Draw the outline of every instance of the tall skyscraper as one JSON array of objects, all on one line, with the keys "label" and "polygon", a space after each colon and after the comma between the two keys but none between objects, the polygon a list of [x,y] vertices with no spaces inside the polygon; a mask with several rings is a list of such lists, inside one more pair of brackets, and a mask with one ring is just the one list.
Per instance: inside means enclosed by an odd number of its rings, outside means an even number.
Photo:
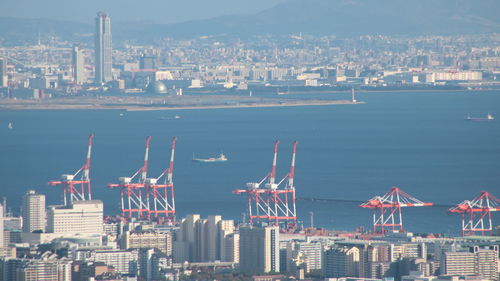
[{"label": "tall skyscraper", "polygon": [[46,221],[46,216],[45,195],[41,194],[36,194],[35,190],[29,190],[23,197],[22,206],[23,228],[23,232],[45,231]]},{"label": "tall skyscraper", "polygon": [[256,273],[258,274],[272,272],[280,272],[279,228],[277,226],[257,227],[248,226],[240,228],[240,271],[248,273]]},{"label": "tall skyscraper", "polygon": [[81,50],[79,46],[75,45],[72,50],[72,69],[74,82],[77,84],[82,84],[87,81],[86,80],[84,65],[84,57],[83,50]]},{"label": "tall skyscraper", "polygon": [[7,77],[6,70],[7,60],[3,58],[0,58],[0,87],[7,87]]},{"label": "tall skyscraper", "polygon": [[110,21],[110,17],[106,13],[98,12],[96,19],[95,46],[95,82],[100,84],[108,82],[112,80],[112,39]]}]

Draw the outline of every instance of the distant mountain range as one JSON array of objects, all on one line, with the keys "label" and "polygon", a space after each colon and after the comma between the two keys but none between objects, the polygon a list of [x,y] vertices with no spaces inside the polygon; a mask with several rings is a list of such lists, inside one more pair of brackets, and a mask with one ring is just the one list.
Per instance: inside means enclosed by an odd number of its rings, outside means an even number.
[{"label": "distant mountain range", "polygon": [[[500,32],[500,0],[290,0],[274,7],[252,15],[233,15],[173,24],[112,23],[113,35],[116,40],[133,40],[146,41],[167,36],[180,38],[207,35],[225,34],[245,37],[254,34],[288,34],[301,32],[307,34],[322,35],[352,36],[365,34],[404,35],[435,34],[458,34]],[[38,32],[45,34],[53,34],[67,40],[92,40],[93,20],[89,20],[89,24],[42,19],[30,19],[0,18],[0,44],[13,41],[17,42],[28,39],[36,40]]]}]

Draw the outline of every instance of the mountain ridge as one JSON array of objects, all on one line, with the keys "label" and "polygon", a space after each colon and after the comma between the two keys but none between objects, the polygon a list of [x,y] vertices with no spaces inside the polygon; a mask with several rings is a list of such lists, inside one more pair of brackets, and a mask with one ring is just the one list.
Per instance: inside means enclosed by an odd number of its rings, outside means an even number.
[{"label": "mountain ridge", "polygon": [[[165,37],[187,38],[205,35],[223,34],[242,37],[260,34],[289,34],[301,32],[314,35],[334,35],[344,37],[362,35],[413,35],[489,33],[500,32],[500,18],[497,13],[500,9],[500,1],[496,0],[289,0],[273,7],[252,15],[230,15],[201,20],[196,20],[173,24],[127,23],[112,24],[113,36],[117,41],[130,39],[143,42]],[[66,40],[82,40],[82,34],[93,33],[92,21],[88,24],[47,19],[0,18],[0,37],[22,42],[26,37],[36,38],[38,32],[55,34]]]}]

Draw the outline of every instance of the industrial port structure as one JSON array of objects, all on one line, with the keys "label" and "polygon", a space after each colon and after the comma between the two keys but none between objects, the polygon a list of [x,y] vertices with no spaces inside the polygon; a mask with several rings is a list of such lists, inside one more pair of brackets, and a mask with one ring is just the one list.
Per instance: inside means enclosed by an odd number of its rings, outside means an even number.
[{"label": "industrial port structure", "polygon": [[484,235],[489,234],[491,235],[493,230],[492,217],[491,212],[500,211],[500,200],[486,191],[482,191],[478,196],[471,200],[466,200],[449,209],[448,212],[460,214],[462,219],[462,236],[479,234]]},{"label": "industrial port structure", "polygon": [[[119,183],[111,183],[106,186],[112,189],[120,189],[122,218],[127,220],[133,217],[171,224],[175,222],[176,209],[173,178],[175,149],[178,137],[173,137],[170,147],[171,151],[168,165],[158,177],[148,177],[148,165],[151,136],[147,136],[146,140],[144,157],[142,166],[132,175],[118,178]],[[274,142],[274,152],[271,170],[261,181],[247,183],[245,189],[235,189],[232,193],[247,196],[246,205],[250,224],[258,224],[262,223],[279,226],[283,232],[297,231],[296,188],[294,183],[297,146],[298,142],[294,141],[293,145],[290,169],[280,181],[276,181],[277,171],[277,159],[280,140]],[[376,196],[359,206],[373,211],[373,233],[404,232],[402,211],[403,207],[416,207],[433,206],[433,203],[423,202],[409,195],[397,187],[393,187],[390,191],[382,196]],[[462,235],[491,235],[493,230],[492,212],[500,211],[500,200],[486,191],[482,191],[478,196],[471,200],[466,200],[449,209],[450,213],[460,214],[462,219]],[[92,200],[90,173],[91,154],[94,135],[89,134],[86,158],[82,167],[72,174],[62,174],[61,179],[47,182],[51,186],[62,186],[63,203],[67,205],[79,200]]]},{"label": "industrial port structure", "polygon": [[[292,231],[297,228],[297,222],[295,188],[294,184],[295,168],[296,150],[298,142],[296,140],[293,144],[291,165],[289,171],[283,179],[276,183],[276,170],[279,139],[274,143],[274,154],[271,171],[260,181],[247,183],[245,189],[238,189],[232,190],[234,194],[247,194],[247,211],[249,216],[249,220],[251,224],[264,222],[270,225],[279,225],[283,230]],[[280,187],[286,180],[286,185],[282,188]],[[260,186],[267,180],[263,188]]]},{"label": "industrial port structure", "polygon": [[376,196],[364,203],[359,207],[371,209],[373,210],[373,232],[382,233],[386,233],[388,230],[393,231],[404,232],[402,212],[402,207],[413,207],[432,206],[434,203],[425,203],[409,195],[397,187],[392,187],[389,192],[382,196]]},{"label": "industrial port structure", "polygon": [[[170,160],[167,168],[156,178],[147,178],[150,142],[151,142],[151,135],[146,138],[145,152],[143,164],[132,176],[126,177],[119,177],[119,183],[113,183],[107,184],[108,188],[120,188],[121,200],[121,208],[122,216],[126,218],[131,218],[135,216],[139,218],[144,218],[157,220],[161,218],[170,223],[175,221],[175,200],[173,178],[174,162],[175,148],[177,140],[176,136],[172,139]],[[163,182],[159,181],[163,178]],[[150,202],[151,198],[153,202]]]},{"label": "industrial port structure", "polygon": [[[62,186],[63,194],[63,200],[65,205],[74,201],[83,200],[91,200],[92,198],[91,194],[90,171],[90,167],[92,144],[94,135],[90,134],[88,138],[88,148],[87,153],[86,160],[81,168],[72,174],[62,174],[59,180],[48,181],[48,185],[53,186]],[[80,178],[76,177],[80,174]]]}]

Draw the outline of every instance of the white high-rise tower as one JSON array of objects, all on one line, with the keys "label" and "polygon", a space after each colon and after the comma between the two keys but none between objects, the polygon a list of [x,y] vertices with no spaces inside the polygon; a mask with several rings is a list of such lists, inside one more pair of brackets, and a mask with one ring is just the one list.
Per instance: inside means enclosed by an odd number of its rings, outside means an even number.
[{"label": "white high-rise tower", "polygon": [[95,82],[100,84],[108,82],[112,80],[112,39],[110,21],[110,17],[106,13],[98,12],[96,19],[95,46]]}]

